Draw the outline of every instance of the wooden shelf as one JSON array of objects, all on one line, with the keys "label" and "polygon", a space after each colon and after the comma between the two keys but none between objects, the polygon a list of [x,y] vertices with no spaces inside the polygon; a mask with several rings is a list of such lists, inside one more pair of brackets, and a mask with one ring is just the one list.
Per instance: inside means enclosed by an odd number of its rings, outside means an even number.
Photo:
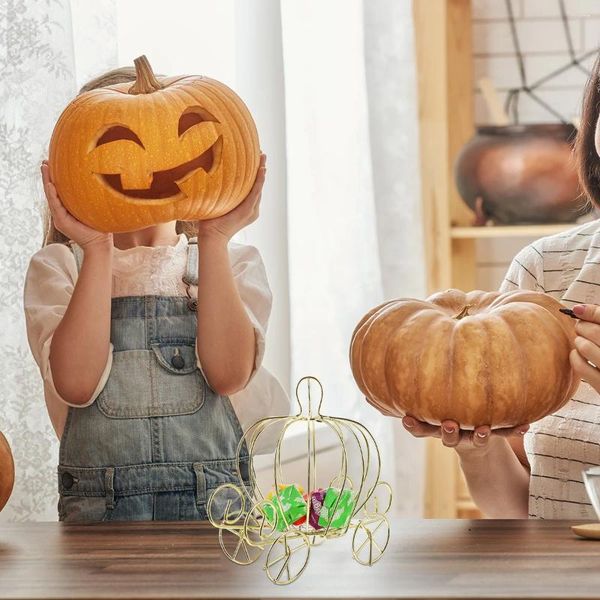
[{"label": "wooden shelf", "polygon": [[566,231],[578,225],[574,223],[566,223],[564,224],[517,225],[511,226],[451,227],[451,239],[482,239],[512,237],[541,237]]}]

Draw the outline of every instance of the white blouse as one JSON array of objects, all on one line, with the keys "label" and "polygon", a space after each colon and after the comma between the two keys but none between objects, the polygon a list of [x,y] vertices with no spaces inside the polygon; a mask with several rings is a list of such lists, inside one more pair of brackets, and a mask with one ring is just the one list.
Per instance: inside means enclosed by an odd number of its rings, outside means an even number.
[{"label": "white blouse", "polygon": [[[529,516],[544,519],[596,519],[582,480],[582,471],[588,467],[600,465],[600,396],[587,382],[582,382],[571,400],[557,412],[531,425],[525,437],[525,447],[531,468],[529,495]],[[563,233],[538,240],[521,251],[514,259],[501,287],[501,291],[520,289],[542,291],[552,296],[571,309],[576,304],[600,304],[600,221],[593,221]]]},{"label": "white blouse", "polygon": [[[49,362],[50,347],[53,334],[68,306],[78,275],[74,254],[68,246],[61,244],[49,244],[38,251],[31,259],[24,286],[24,303],[28,342],[43,379],[46,406],[57,437],[61,437],[66,420],[69,405],[55,390]],[[289,414],[290,404],[287,395],[275,377],[261,366],[265,345],[264,340],[271,308],[272,297],[260,254],[255,247],[232,243],[229,247],[230,262],[235,282],[255,331],[257,348],[254,374],[246,388],[230,397],[233,406],[244,430],[257,420],[267,416]],[[186,266],[188,239],[182,232],[175,246],[140,246],[124,250],[114,247],[113,253],[112,297],[148,295],[186,296],[186,287],[182,279]],[[106,383],[112,366],[112,346],[103,373],[94,392],[85,406],[92,404]],[[195,294],[196,286],[191,286],[190,293]]]}]

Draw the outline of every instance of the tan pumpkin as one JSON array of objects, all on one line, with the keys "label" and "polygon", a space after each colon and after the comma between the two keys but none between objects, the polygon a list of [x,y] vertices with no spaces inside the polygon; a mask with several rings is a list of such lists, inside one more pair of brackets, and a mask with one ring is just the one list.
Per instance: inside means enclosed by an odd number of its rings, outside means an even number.
[{"label": "tan pumpkin", "polygon": [[4,435],[0,432],[0,512],[4,507],[10,498],[14,485],[14,463],[10,447]]},{"label": "tan pumpkin", "polygon": [[350,351],[351,366],[355,380],[369,402],[385,414],[399,417],[409,414],[417,419],[436,425],[447,419],[457,421],[465,430],[487,424],[494,428],[530,423],[556,411],[570,399],[579,383],[568,360],[575,336],[574,320],[560,313],[561,304],[545,293],[522,291],[501,294],[476,291],[468,293],[450,290],[432,296],[425,301],[410,299],[393,300],[370,311],[358,324],[353,334]]},{"label": "tan pumpkin", "polygon": [[260,148],[255,124],[246,106],[232,90],[220,82],[201,76],[182,76],[156,79],[146,57],[135,58],[137,81],[93,90],[80,95],[67,106],[55,126],[49,149],[50,176],[65,207],[79,220],[100,231],[113,232],[129,231],[172,220],[194,221],[218,217],[232,210],[244,199],[252,187],[259,166]]}]

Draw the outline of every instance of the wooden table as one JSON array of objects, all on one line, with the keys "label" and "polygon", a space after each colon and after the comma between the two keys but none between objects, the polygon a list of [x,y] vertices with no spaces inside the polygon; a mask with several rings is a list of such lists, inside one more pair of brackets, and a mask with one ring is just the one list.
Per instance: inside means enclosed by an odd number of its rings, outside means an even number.
[{"label": "wooden table", "polygon": [[403,520],[393,522],[390,546],[381,561],[371,568],[356,564],[351,557],[351,533],[339,540],[327,540],[323,546],[313,548],[307,569],[298,581],[287,586],[276,586],[268,581],[262,569],[265,560],[246,567],[232,564],[222,555],[215,530],[205,523],[107,523],[81,526],[52,523],[8,524],[0,525],[0,598],[129,598],[144,599],[171,598],[498,598],[600,598],[600,542],[576,539],[569,529],[570,523],[561,521],[463,521]]}]

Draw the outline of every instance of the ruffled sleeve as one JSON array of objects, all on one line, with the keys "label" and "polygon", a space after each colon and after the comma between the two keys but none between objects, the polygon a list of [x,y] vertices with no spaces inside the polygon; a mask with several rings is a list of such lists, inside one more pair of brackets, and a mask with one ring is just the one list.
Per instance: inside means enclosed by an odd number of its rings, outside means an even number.
[{"label": "ruffled sleeve", "polygon": [[[254,372],[247,386],[239,392],[231,395],[230,400],[244,432],[259,419],[274,416],[287,416],[290,412],[290,398],[275,376],[262,365],[265,349],[265,338],[272,305],[272,296],[263,262],[259,252],[255,247],[232,243],[229,248],[230,258],[234,279],[250,320],[254,326],[256,341],[256,355]],[[254,449],[254,454],[272,453],[280,433],[279,427],[270,427],[261,437]]]},{"label": "ruffled sleeve", "polygon": [[272,295],[269,285],[266,272],[262,258],[258,250],[252,246],[237,244],[230,244],[229,252],[233,276],[249,318],[254,328],[256,336],[256,348],[255,371],[262,365],[265,349],[265,337],[272,306]]},{"label": "ruffled sleeve", "polygon": [[[77,275],[77,267],[72,251],[64,244],[50,244],[41,249],[32,257],[26,274],[23,299],[28,342],[35,361],[39,368],[44,384],[45,398],[51,418],[54,424],[56,412],[61,410],[59,405],[70,405],[58,393],[54,385],[49,359],[53,334],[65,313],[73,293]],[[109,375],[112,362],[112,345],[111,343],[106,366],[95,390],[86,404],[77,405],[77,407],[88,406],[92,404],[104,386]]]}]

